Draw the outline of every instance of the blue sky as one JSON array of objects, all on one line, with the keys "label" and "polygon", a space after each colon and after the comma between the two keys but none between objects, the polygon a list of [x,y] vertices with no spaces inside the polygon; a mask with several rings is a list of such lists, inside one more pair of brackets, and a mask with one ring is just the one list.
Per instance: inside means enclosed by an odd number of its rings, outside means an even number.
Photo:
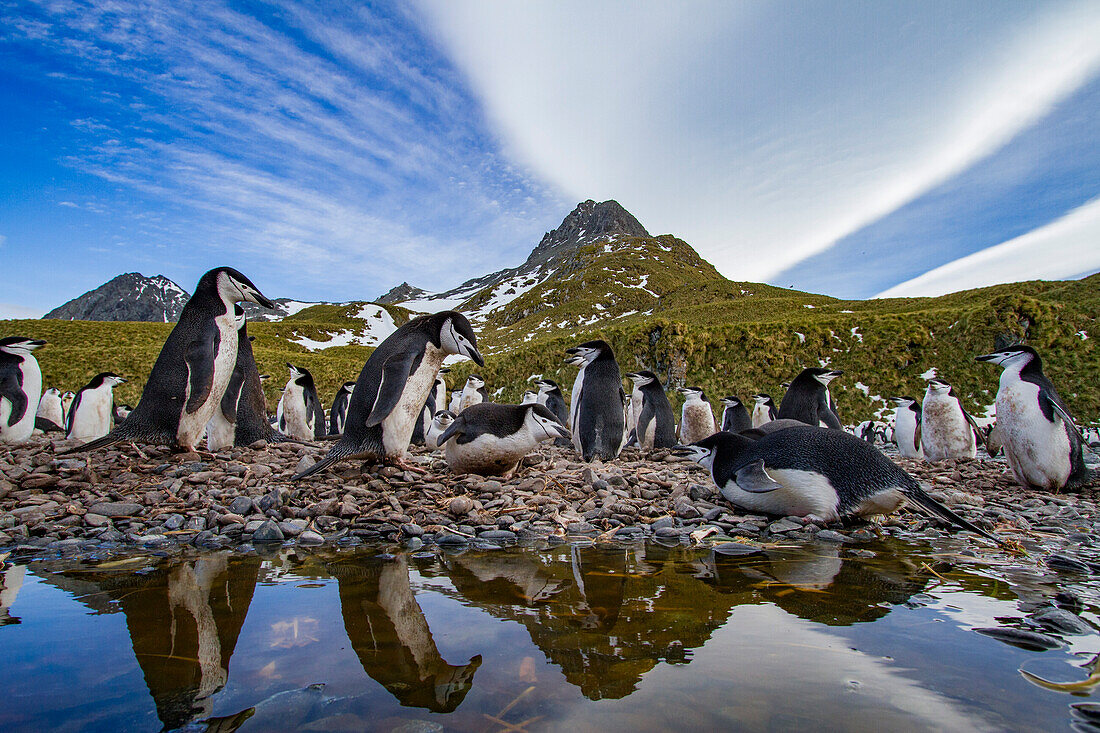
[{"label": "blue sky", "polygon": [[1069,278],[1100,269],[1100,197],[1100,4],[1091,1],[1020,4],[955,3],[597,2],[236,3],[4,1],[0,39],[0,315],[38,314],[124,271],[166,274],[187,289],[212,265],[236,265],[272,297],[342,300],[372,298],[403,280],[435,290],[517,262],[582,198],[616,198],[654,232],[681,235],[726,275],[848,297],[927,294],[1031,276]]}]

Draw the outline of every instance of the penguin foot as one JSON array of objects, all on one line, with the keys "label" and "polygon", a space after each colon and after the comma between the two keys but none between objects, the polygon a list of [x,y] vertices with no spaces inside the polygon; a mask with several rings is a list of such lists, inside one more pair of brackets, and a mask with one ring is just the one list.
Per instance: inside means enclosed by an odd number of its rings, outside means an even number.
[{"label": "penguin foot", "polygon": [[393,466],[404,470],[423,475],[428,473],[427,470],[408,462],[401,458],[397,458],[388,462]]}]

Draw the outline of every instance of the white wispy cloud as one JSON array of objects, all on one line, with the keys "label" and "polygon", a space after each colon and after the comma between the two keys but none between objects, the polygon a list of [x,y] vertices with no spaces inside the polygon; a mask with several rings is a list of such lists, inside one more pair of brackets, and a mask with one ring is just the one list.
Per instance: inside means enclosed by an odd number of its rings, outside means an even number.
[{"label": "white wispy cloud", "polygon": [[874,297],[936,296],[965,289],[988,286],[1000,283],[1033,280],[1053,280],[1085,275],[1100,270],[1100,199],[1095,199],[1050,224],[1008,241],[956,260],[884,291]]},{"label": "white wispy cloud", "polygon": [[8,303],[0,302],[0,320],[17,319],[36,319],[41,317],[45,313],[41,310],[20,305]]},{"label": "white wispy cloud", "polygon": [[805,3],[648,2],[627,4],[595,1],[525,3],[454,0],[419,3],[428,23],[468,76],[515,155],[575,197],[616,197],[653,230],[683,235],[725,274],[738,279],[765,279],[893,210],[988,155],[1100,71],[1100,4],[1086,1],[1036,5]]}]

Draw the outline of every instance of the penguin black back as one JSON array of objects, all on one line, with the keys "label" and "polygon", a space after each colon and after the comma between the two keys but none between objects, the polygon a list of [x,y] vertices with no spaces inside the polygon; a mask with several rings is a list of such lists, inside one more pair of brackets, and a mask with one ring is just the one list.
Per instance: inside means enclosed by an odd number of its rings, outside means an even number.
[{"label": "penguin black back", "polygon": [[652,431],[652,448],[670,448],[676,444],[676,426],[675,417],[665,390],[656,374],[651,371],[645,370],[627,375],[637,384],[642,394],[642,406],[636,418],[636,439],[639,445],[645,447],[648,442],[647,435]]},{"label": "penguin black back", "polygon": [[778,417],[798,420],[813,426],[823,425],[838,430],[843,428],[831,405],[827,385],[833,379],[844,373],[840,371],[816,367],[811,367],[803,370],[791,383],[780,405]]},{"label": "penguin black back", "polygon": [[579,395],[574,394],[574,420],[573,431],[574,441],[585,461],[598,460],[611,460],[618,456],[625,442],[625,408],[626,396],[622,386],[621,373],[612,348],[606,341],[593,340],[566,351],[572,355],[581,357],[583,374]]},{"label": "penguin black back", "polygon": [[253,337],[247,336],[247,324],[243,324],[239,330],[240,341],[235,371],[240,370],[242,381],[240,395],[237,402],[234,441],[234,446],[243,447],[262,440],[269,442],[289,442],[289,438],[273,429],[267,417],[266,399],[263,390],[262,381],[257,368],[252,345]]},{"label": "penguin black back", "polygon": [[729,396],[721,400],[724,406],[720,430],[728,432],[738,433],[752,428],[752,420],[748,411],[740,399],[735,396]]}]

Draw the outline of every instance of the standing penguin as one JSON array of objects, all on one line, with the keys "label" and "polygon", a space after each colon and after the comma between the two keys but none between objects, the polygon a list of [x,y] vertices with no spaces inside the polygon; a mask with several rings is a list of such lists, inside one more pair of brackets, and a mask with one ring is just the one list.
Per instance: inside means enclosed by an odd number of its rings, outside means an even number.
[{"label": "standing penguin", "polygon": [[835,378],[842,375],[843,371],[814,367],[803,370],[791,383],[780,405],[778,417],[799,420],[810,425],[827,427],[839,430],[844,429],[832,406],[828,385]]},{"label": "standing penguin", "polygon": [[38,425],[39,421],[49,422],[49,429],[64,431],[65,417],[65,412],[62,406],[60,389],[54,388],[48,388],[42,395],[36,414],[36,427],[43,428]]},{"label": "standing penguin", "polygon": [[214,412],[206,428],[206,438],[207,450],[213,452],[219,451],[234,445],[236,429],[237,409],[244,383],[245,375],[241,355],[241,339],[247,339],[245,312],[239,303],[234,303],[234,310],[237,327],[238,349],[233,371],[218,407]]},{"label": "standing penguin", "polygon": [[457,413],[461,404],[462,392],[461,390],[455,390],[451,392],[451,397],[446,407],[447,411],[457,414]]},{"label": "standing penguin", "polygon": [[343,433],[351,396],[354,390],[355,382],[348,381],[344,383],[338,390],[331,407],[329,417],[329,435],[338,435]]},{"label": "standing penguin", "polygon": [[68,415],[72,402],[75,398],[75,392],[70,390],[65,392],[61,395],[61,399],[63,414],[63,426],[67,421]]},{"label": "standing penguin", "polygon": [[922,428],[921,424],[922,414],[921,407],[913,397],[904,396],[891,399],[898,405],[895,414],[894,438],[901,456],[908,458],[923,458],[924,454],[921,446],[922,438]]},{"label": "standing penguin", "polygon": [[32,352],[46,343],[45,341],[14,336],[0,339],[0,443],[17,444],[26,441],[33,432],[42,391],[42,379],[40,367]]},{"label": "standing penguin", "polygon": [[612,349],[604,340],[594,340],[566,350],[569,356],[565,361],[580,367],[571,396],[571,420],[573,444],[585,461],[610,460],[618,456],[626,441],[624,405],[626,398],[621,381],[621,374]]},{"label": "standing penguin", "polygon": [[349,457],[363,457],[386,461],[408,468],[404,460],[415,422],[433,386],[444,358],[449,354],[470,357],[481,367],[485,364],[477,350],[476,337],[466,317],[456,311],[444,311],[411,319],[383,341],[369,357],[360,374],[351,400],[344,434],[325,458],[293,477],[299,480]]},{"label": "standing penguin", "polygon": [[452,472],[511,477],[520,461],[540,442],[569,436],[569,432],[545,406],[535,403],[523,405],[506,405],[487,402],[471,406],[458,415],[453,422],[437,439],[444,449],[448,465]]},{"label": "standing penguin", "polygon": [[468,378],[463,389],[459,406],[459,412],[460,412],[475,404],[489,401],[488,393],[485,387],[485,380],[476,374],[472,374]]},{"label": "standing penguin", "polygon": [[271,443],[287,442],[291,439],[274,429],[269,421],[262,382],[270,376],[259,374],[252,347],[253,337],[247,336],[247,322],[243,322],[239,331],[239,344],[235,372],[239,371],[244,376],[236,406],[234,440],[233,444],[238,447],[245,447],[262,440]]},{"label": "standing penguin", "polygon": [[650,371],[640,371],[626,374],[634,385],[633,394],[640,395],[641,401],[635,413],[636,422],[635,433],[638,446],[644,449],[669,448],[676,444],[676,432],[675,417],[665,391],[656,374]]},{"label": "standing penguin", "polygon": [[936,462],[952,458],[974,458],[976,454],[976,439],[979,429],[973,419],[966,411],[948,383],[942,380],[934,378],[929,380],[922,406],[921,429],[921,440],[924,456],[928,461]]},{"label": "standing penguin", "polygon": [[753,422],[746,408],[739,398],[735,396],[729,396],[721,400],[724,407],[720,430],[728,432],[738,433],[753,427]]},{"label": "standing penguin", "polygon": [[427,442],[427,434],[437,411],[445,410],[446,404],[440,400],[445,398],[447,393],[446,384],[442,376],[448,369],[444,366],[436,376],[434,384],[415,423],[410,443],[416,445],[423,445],[427,444],[430,448],[434,446]]},{"label": "standing penguin", "polygon": [[128,419],[105,437],[67,452],[94,450],[123,441],[158,443],[195,450],[212,415],[219,405],[235,367],[238,341],[234,302],[250,301],[267,308],[274,308],[274,303],[261,294],[249,279],[235,269],[220,267],[205,273],[181,313],[178,321],[166,340],[147,381],[140,401]]},{"label": "standing penguin", "polygon": [[278,408],[280,431],[293,438],[306,441],[324,437],[326,428],[323,411],[312,376],[308,369],[286,362],[291,376],[284,389]]},{"label": "standing penguin", "polygon": [[778,409],[775,405],[771,396],[765,393],[754,395],[754,406],[752,412],[752,427],[757,428],[771,421],[778,419]]},{"label": "standing penguin", "polygon": [[692,443],[717,432],[714,416],[711,406],[702,389],[698,387],[684,387],[677,390],[686,398],[682,408],[680,427],[680,439],[682,443]]},{"label": "standing penguin", "polygon": [[977,357],[977,361],[997,364],[1003,368],[996,397],[997,417],[996,430],[1015,478],[1022,486],[1053,489],[1079,485],[1090,478],[1083,460],[1083,447],[1085,440],[1054,386],[1042,371],[1042,359],[1032,347],[1017,345]]},{"label": "standing penguin", "polygon": [[[559,385],[554,380],[540,379],[535,382],[538,390],[537,402],[547,407],[555,416],[562,425],[570,429],[570,411]],[[554,445],[567,448],[571,443],[571,438],[558,438],[554,440]]]},{"label": "standing penguin", "polygon": [[441,436],[454,421],[456,417],[455,414],[447,410],[441,410],[434,415],[430,425],[425,432],[425,443],[429,449],[435,449],[441,447],[438,441]]},{"label": "standing penguin", "polygon": [[779,516],[815,516],[827,522],[849,515],[868,516],[895,511],[908,500],[950,522],[997,542],[995,538],[930,497],[915,479],[867,443],[843,431],[825,430],[802,425],[767,434],[757,440],[745,435],[721,432],[688,446],[679,446],[676,451],[708,469],[720,493],[733,504],[744,509]]},{"label": "standing penguin", "polygon": [[86,385],[77,392],[71,407],[66,428],[66,438],[85,442],[100,439],[110,434],[114,408],[113,387],[126,382],[125,378],[110,372],[105,372],[97,375]]}]

